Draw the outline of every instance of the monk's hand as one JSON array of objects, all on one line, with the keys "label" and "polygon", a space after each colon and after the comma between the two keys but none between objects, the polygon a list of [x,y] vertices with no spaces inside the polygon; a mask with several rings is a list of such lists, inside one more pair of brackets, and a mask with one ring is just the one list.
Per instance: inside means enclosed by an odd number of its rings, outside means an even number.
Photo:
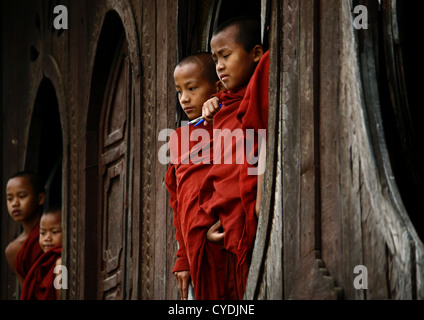
[{"label": "monk's hand", "polygon": [[174,274],[177,280],[179,289],[180,290],[181,300],[187,300],[188,298],[188,289],[190,278],[190,271],[181,271],[177,272],[174,272]]},{"label": "monk's hand", "polygon": [[202,117],[204,120],[204,124],[212,123],[214,115],[217,113],[220,108],[219,106],[220,102],[218,98],[217,97],[213,97],[208,100],[203,104],[202,111]]},{"label": "monk's hand", "polygon": [[222,229],[221,221],[219,220],[208,230],[207,235],[207,240],[212,243],[219,244],[224,244],[224,239],[225,233]]}]

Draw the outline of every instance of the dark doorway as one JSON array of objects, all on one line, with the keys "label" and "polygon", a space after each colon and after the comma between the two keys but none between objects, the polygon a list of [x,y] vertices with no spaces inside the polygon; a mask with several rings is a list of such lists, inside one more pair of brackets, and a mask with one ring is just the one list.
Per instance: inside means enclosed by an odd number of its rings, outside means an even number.
[{"label": "dark doorway", "polygon": [[46,187],[47,197],[46,206],[50,203],[61,203],[62,196],[61,193],[62,189],[61,162],[63,151],[63,142],[62,129],[59,111],[59,106],[55,90],[50,80],[45,77],[40,84],[33,111],[28,137],[25,166],[26,170],[38,172],[47,183]]},{"label": "dark doorway", "polygon": [[[424,191],[423,145],[422,140],[424,131],[420,123],[424,113],[422,106],[420,77],[423,69],[423,60],[420,53],[420,42],[416,38],[417,26],[420,16],[419,12],[413,5],[406,1],[397,1],[395,6],[385,6],[380,15],[380,25],[379,42],[381,50],[379,54],[379,76],[381,108],[385,138],[395,180],[405,208],[420,238],[424,240],[424,199],[423,195]],[[387,26],[396,25],[396,28],[388,28]]]}]

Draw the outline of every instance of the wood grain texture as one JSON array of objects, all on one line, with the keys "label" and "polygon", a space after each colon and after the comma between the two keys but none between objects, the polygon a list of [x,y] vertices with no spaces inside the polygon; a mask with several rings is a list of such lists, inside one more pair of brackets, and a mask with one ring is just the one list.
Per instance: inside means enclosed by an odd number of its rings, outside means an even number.
[{"label": "wood grain texture", "polygon": [[[157,152],[162,143],[157,140],[158,132],[165,128],[175,128],[181,118],[177,111],[172,72],[177,59],[200,48],[207,49],[211,28],[220,19],[219,1],[209,1],[197,6],[197,1],[150,0],[62,1],[69,9],[69,30],[61,31],[52,28],[54,1],[25,1],[26,11],[14,2],[1,2],[0,17],[2,21],[1,144],[1,186],[4,191],[7,177],[14,172],[44,162],[36,148],[37,130],[31,131],[37,95],[43,79],[49,79],[56,96],[63,140],[63,203],[64,243],[63,260],[68,268],[69,288],[61,294],[67,299],[179,299],[177,285],[171,270],[175,261],[176,244],[172,216],[164,183],[166,167],[158,162]],[[360,31],[353,29],[352,1],[320,0],[271,0],[269,116],[267,158],[260,217],[245,299],[424,299],[424,248],[405,207],[393,172],[386,141],[380,87],[381,57],[396,60],[386,65],[390,81],[397,81],[392,102],[401,105],[403,97],[402,67],[393,46],[397,45],[395,0],[371,1],[358,1],[369,9],[370,29]],[[19,292],[16,281],[2,257],[0,265],[0,298],[17,300]],[[128,45],[125,60],[125,72],[111,72],[113,55],[117,47],[114,30],[120,29]],[[2,250],[20,231],[20,227],[9,218],[4,207],[0,222]],[[356,275],[353,271],[356,265],[366,266],[368,273],[368,290],[356,289],[353,283]],[[384,32],[384,47],[377,41],[379,32]],[[117,75],[110,81],[109,92],[106,87],[109,74]],[[383,29],[375,22],[383,14]],[[201,23],[194,18],[199,11],[202,15]],[[114,99],[119,98],[104,106],[103,100]]]}]

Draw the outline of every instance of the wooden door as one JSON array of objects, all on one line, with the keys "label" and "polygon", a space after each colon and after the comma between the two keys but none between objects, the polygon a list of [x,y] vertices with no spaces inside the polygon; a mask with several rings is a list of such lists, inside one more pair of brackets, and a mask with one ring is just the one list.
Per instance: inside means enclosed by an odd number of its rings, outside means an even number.
[{"label": "wooden door", "polygon": [[98,275],[98,299],[126,299],[125,286],[124,286],[127,275],[127,250],[131,240],[126,236],[130,233],[127,227],[128,217],[128,201],[129,185],[128,181],[129,159],[129,126],[132,85],[129,59],[127,50],[128,46],[127,41],[123,39],[118,50],[110,72],[104,98],[99,129],[99,167],[98,204],[100,227],[99,239],[100,243],[100,269]]}]

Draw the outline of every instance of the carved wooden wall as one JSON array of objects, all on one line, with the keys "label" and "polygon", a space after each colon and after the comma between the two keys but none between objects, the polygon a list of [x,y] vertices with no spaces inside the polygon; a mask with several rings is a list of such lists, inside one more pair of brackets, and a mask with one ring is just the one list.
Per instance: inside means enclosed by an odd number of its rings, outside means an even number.
[{"label": "carved wooden wall", "polygon": [[[2,47],[8,49],[2,50],[2,92],[7,93],[2,95],[1,108],[3,116],[2,125],[2,167],[1,182],[3,193],[9,176],[17,171],[25,169],[39,171],[45,179],[49,178],[54,166],[61,163],[66,167],[68,151],[65,147],[68,143],[68,109],[64,75],[60,69],[58,59],[53,56],[51,42],[46,40],[50,38],[57,39],[57,44],[61,45],[66,38],[48,26],[54,10],[51,6],[51,15],[40,16],[40,4],[33,2],[26,3],[27,13],[32,12],[31,19],[22,12],[20,4],[14,3],[2,3],[1,13],[2,25]],[[1,297],[18,298],[18,289],[15,278],[7,265],[2,253],[0,266],[1,275],[0,282]],[[7,244],[21,232],[18,225],[9,218],[4,201],[2,201],[1,234],[2,252]],[[67,177],[60,177],[64,183],[56,190],[61,195],[67,192]]]},{"label": "carved wooden wall", "polygon": [[[175,21],[176,9],[172,1],[146,1],[142,3],[110,1],[106,7],[98,3],[100,15],[94,25],[97,31],[91,40],[89,56],[93,67],[89,97],[84,101],[89,104],[87,119],[81,118],[87,127],[84,140],[87,159],[79,159],[86,176],[76,188],[85,191],[85,202],[75,219],[79,220],[77,228],[86,228],[84,240],[75,243],[74,253],[80,250],[86,254],[82,257],[75,255],[75,267],[86,271],[76,276],[74,296],[78,298],[115,299],[155,299],[176,298],[177,292],[171,269],[174,261],[176,245],[172,240],[173,236],[172,214],[167,205],[168,201],[163,179],[167,167],[160,164],[157,157],[157,151],[160,146],[157,137],[160,130],[175,123],[175,96],[171,89],[170,68],[175,64],[176,40],[174,30],[165,23]],[[97,243],[96,247],[84,245],[87,240]],[[89,13],[97,10],[85,9]]]},{"label": "carved wooden wall", "polygon": [[[265,39],[269,38],[271,66],[269,95],[270,101],[266,170],[260,219],[246,294],[246,299],[406,299],[423,298],[423,247],[419,237],[422,233],[419,198],[406,196],[422,190],[420,158],[415,155],[417,131],[404,110],[420,119],[416,86],[408,80],[414,67],[404,62],[413,56],[414,46],[403,37],[406,15],[412,13],[403,0],[338,1],[332,0],[254,0],[243,6],[243,11],[261,16]],[[23,3],[1,2],[1,109],[2,113],[1,150],[1,184],[4,191],[7,176],[18,170],[36,168],[48,176],[50,166],[61,160],[64,237],[63,262],[68,267],[69,289],[63,291],[63,299],[178,299],[176,282],[171,272],[177,247],[164,179],[167,167],[159,163],[157,153],[163,143],[156,138],[162,129],[176,127],[183,116],[178,112],[172,73],[177,60],[192,52],[207,50],[212,28],[221,21],[236,14],[236,1],[115,0],[61,1],[69,10],[68,30],[52,29],[54,1],[27,1]],[[19,290],[2,254],[0,266],[0,298],[17,299]],[[2,250],[21,230],[7,216],[4,204],[0,224]],[[355,5],[368,7],[369,30],[356,30],[353,26]],[[365,265],[368,271],[368,290],[354,289],[354,269],[356,265]],[[45,147],[54,143],[53,151]],[[403,174],[410,180],[400,181]],[[41,131],[48,124],[51,130]],[[45,100],[50,109],[42,107]]]},{"label": "carved wooden wall", "polygon": [[[284,1],[272,1],[271,67],[270,82],[270,119],[268,131],[267,168],[264,184],[264,197],[246,295],[250,299],[423,299],[422,271],[423,245],[415,230],[422,230],[420,223],[413,225],[409,216],[414,217],[423,209],[416,205],[413,210],[406,210],[392,171],[393,160],[388,155],[385,135],[381,128],[395,132],[397,128],[382,120],[383,96],[396,110],[400,98],[408,95],[398,84],[404,84],[402,67],[406,64],[401,55],[406,43],[400,41],[397,33],[399,6],[407,4],[401,1],[349,1]],[[369,11],[369,30],[356,30],[353,26],[355,5],[365,4]],[[358,264],[367,268],[367,290],[354,288],[354,269]],[[418,112],[418,100],[411,100],[411,110]],[[385,67],[392,78],[378,77]],[[414,151],[420,146],[411,140],[405,140]],[[379,63],[373,60],[382,55],[386,50],[386,59]],[[378,33],[385,35],[384,43],[376,41]],[[419,132],[410,130],[409,134],[417,136]],[[409,162],[420,161],[416,155]],[[410,192],[421,185],[413,185]],[[415,169],[417,178],[422,173]]]},{"label": "carved wooden wall", "polygon": [[[2,25],[13,31],[8,33],[2,28],[2,45],[9,49],[2,55],[3,87],[2,111],[8,123],[1,131],[6,143],[2,143],[2,188],[9,174],[30,167],[30,163],[45,163],[48,154],[33,159],[30,150],[40,151],[31,141],[40,142],[40,135],[30,129],[37,91],[44,77],[51,82],[56,97],[62,138],[62,183],[64,238],[63,260],[68,269],[69,289],[63,291],[63,297],[69,299],[155,299],[177,298],[176,283],[171,272],[175,257],[176,246],[171,212],[163,179],[167,168],[158,162],[157,151],[162,143],[156,139],[161,128],[175,127],[175,110],[176,102],[171,74],[176,61],[177,47],[176,25],[178,1],[103,1],[61,1],[68,9],[68,29],[59,31],[52,28],[54,1],[29,1],[20,4],[2,3]],[[2,254],[1,273],[1,297],[14,298],[18,296],[16,281],[9,271]],[[19,227],[2,214],[2,248],[19,233]]]}]

